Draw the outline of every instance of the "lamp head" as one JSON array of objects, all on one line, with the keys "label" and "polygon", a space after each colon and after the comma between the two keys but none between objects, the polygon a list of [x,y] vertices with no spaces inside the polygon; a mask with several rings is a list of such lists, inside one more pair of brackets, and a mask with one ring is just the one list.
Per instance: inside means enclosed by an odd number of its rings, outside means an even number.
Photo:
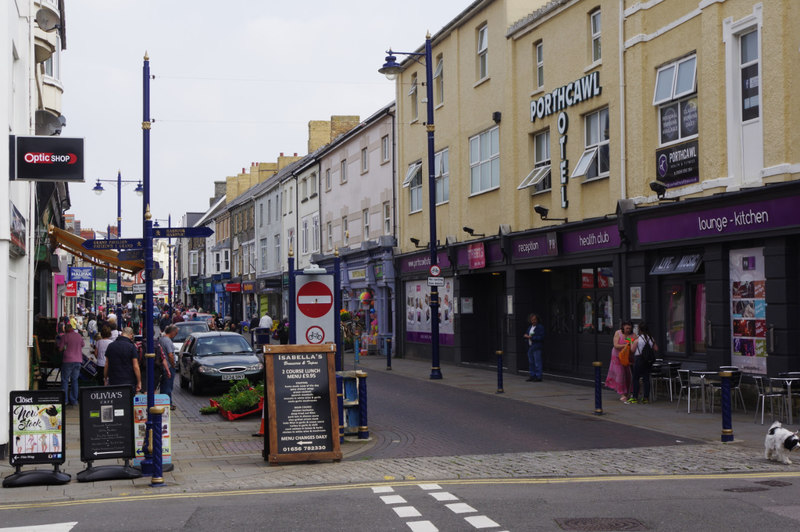
[{"label": "lamp head", "polygon": [[140,180],[137,185],[134,191],[137,195],[142,196],[144,191],[142,182]]},{"label": "lamp head", "polygon": [[410,240],[416,247],[420,247],[419,245],[420,241],[418,238],[411,237]]},{"label": "lamp head", "polygon": [[397,57],[393,55],[391,50],[389,50],[385,59],[385,62],[382,67],[378,71],[386,76],[390,80],[395,80],[398,75],[403,72],[403,67],[396,62]]},{"label": "lamp head", "polygon": [[534,206],[534,211],[543,219],[547,218],[547,217],[549,213],[549,209],[538,204]]},{"label": "lamp head", "polygon": [[104,189],[99,179],[98,179],[95,186],[94,186],[92,190],[98,195],[101,195],[104,190]]},{"label": "lamp head", "polygon": [[657,194],[659,199],[663,198],[666,192],[666,186],[661,183],[657,181],[653,181],[649,183],[650,189]]},{"label": "lamp head", "polygon": [[465,226],[462,228],[464,232],[465,232],[472,236],[473,234],[474,236],[474,229],[467,226]]}]

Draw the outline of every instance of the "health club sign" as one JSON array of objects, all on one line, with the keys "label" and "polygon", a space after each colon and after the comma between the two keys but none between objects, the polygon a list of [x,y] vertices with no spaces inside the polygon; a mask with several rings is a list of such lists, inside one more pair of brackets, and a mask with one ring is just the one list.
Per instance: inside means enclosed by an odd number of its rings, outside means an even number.
[{"label": "health club sign", "polygon": [[333,275],[322,274],[324,275],[301,275],[297,277],[296,308],[296,336],[298,343],[317,344],[334,341],[335,320],[333,291],[334,281]]}]

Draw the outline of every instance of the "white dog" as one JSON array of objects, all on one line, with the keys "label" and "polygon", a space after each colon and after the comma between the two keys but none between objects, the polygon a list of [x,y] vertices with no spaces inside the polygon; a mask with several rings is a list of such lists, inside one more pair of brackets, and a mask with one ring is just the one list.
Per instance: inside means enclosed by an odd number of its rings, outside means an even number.
[{"label": "white dog", "polygon": [[765,458],[769,460],[779,461],[785,464],[791,464],[789,457],[789,453],[800,446],[800,438],[797,431],[793,433],[783,427],[779,421],[775,421],[770,428],[765,439]]}]

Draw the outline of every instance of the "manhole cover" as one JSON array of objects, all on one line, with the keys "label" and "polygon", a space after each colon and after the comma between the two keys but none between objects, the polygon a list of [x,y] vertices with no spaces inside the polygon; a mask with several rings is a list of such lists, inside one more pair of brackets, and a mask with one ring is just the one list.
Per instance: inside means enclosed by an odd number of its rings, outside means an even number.
[{"label": "manhole cover", "polygon": [[753,486],[749,487],[745,487],[733,488],[724,489],[724,491],[729,492],[745,493],[749,492],[753,492],[768,491],[768,488]]},{"label": "manhole cover", "polygon": [[637,520],[632,518],[556,518],[556,522],[562,530],[587,531],[636,531],[649,530],[644,524]]},{"label": "manhole cover", "polygon": [[788,482],[777,480],[770,480],[766,481],[760,481],[756,483],[772,487],[785,487],[790,486],[793,484]]}]

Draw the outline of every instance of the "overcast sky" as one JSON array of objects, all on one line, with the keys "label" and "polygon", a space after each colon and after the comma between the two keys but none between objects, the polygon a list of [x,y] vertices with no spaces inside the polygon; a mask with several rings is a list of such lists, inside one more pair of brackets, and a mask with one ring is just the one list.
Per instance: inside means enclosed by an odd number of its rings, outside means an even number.
[{"label": "overcast sky", "polygon": [[[275,161],[280,152],[307,154],[307,123],[311,120],[327,120],[332,115],[358,115],[364,119],[395,98],[394,84],[378,73],[388,47],[409,52],[422,45],[427,31],[435,33],[469,5],[472,0],[313,0],[286,2],[272,0],[184,1],[144,0],[67,0],[66,5],[67,48],[62,54],[61,77],[64,88],[62,111],[68,122],[62,136],[86,138],[86,183],[70,185],[71,209],[84,228],[100,229],[116,222],[116,184],[103,183],[106,190],[100,198],[91,191],[96,179],[115,179],[120,169],[124,180],[139,180],[142,175],[142,67],[145,51],[150,59],[151,118],[155,120],[151,133],[151,208],[156,219],[171,215],[175,226],[186,211],[204,212],[213,193],[213,182],[238,173],[258,161]],[[122,185],[122,237],[134,237],[142,235],[141,198],[134,193],[135,184]]]}]

